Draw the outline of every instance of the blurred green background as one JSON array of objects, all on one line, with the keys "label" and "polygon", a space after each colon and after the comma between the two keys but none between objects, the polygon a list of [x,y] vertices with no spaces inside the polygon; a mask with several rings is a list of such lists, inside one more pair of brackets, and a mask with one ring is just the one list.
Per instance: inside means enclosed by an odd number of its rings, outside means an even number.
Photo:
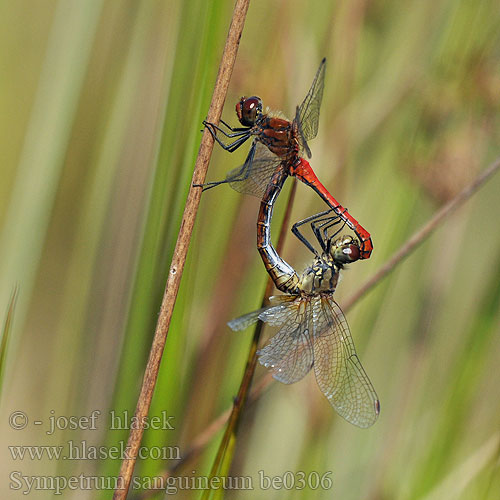
[{"label": "blurred green background", "polygon": [[[134,410],[200,138],[233,8],[233,1],[129,0],[18,1],[0,3],[0,163],[2,170],[0,189],[0,307],[5,315],[15,286],[20,288],[1,384],[1,498],[23,498],[28,486],[8,478],[13,470],[28,476],[110,476],[118,474],[120,460],[14,459],[8,445],[62,445],[113,446],[127,438],[127,430],[110,430],[110,413]],[[500,176],[496,176],[347,314],[358,353],[381,399],[381,417],[370,430],[355,429],[336,415],[318,389],[312,374],[292,387],[275,383],[247,412],[240,428],[233,474],[254,477],[254,492],[228,492],[230,498],[447,499],[500,499],[499,455],[500,451],[500,230]],[[291,116],[307,91],[322,56],[328,60],[319,136],[311,143],[313,167],[325,185],[373,235],[374,255],[346,272],[336,298],[340,304],[386,261],[420,225],[500,154],[500,8],[495,0],[345,1],[252,0],[223,115],[225,120],[235,125],[234,104],[241,95],[259,94],[267,105]],[[173,430],[147,430],[142,445],[176,447],[182,458],[195,439],[229,405],[239,386],[251,333],[232,333],[225,322],[258,306],[267,278],[254,245],[258,201],[222,186],[203,195],[150,416],[172,415]],[[259,490],[259,471],[268,476],[331,471],[331,489]],[[60,429],[48,435],[49,416],[88,416],[94,409],[101,412],[96,430]],[[230,155],[216,147],[206,179],[218,180],[244,159],[246,149]],[[325,208],[313,192],[299,184],[292,215],[293,222]],[[188,477],[208,475],[221,432],[201,455],[176,473]],[[175,460],[145,459],[137,463],[136,474],[141,478],[157,476],[175,464]],[[283,256],[300,271],[311,259],[294,237],[288,237]],[[111,491],[66,491],[62,498],[110,498]],[[20,409],[30,419],[24,431],[11,429],[8,416]],[[281,218],[288,187],[277,206],[274,233]],[[198,491],[181,491],[178,498],[198,498]],[[47,498],[49,491],[31,491],[30,498]],[[128,498],[140,498],[138,488]]]}]

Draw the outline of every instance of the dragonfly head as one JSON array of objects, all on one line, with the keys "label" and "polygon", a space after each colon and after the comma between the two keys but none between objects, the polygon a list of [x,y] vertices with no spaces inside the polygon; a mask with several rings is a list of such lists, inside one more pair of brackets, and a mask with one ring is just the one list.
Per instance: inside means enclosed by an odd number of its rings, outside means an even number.
[{"label": "dragonfly head", "polygon": [[250,127],[254,125],[258,118],[262,113],[262,101],[258,96],[247,97],[242,97],[236,105],[236,112],[239,120],[242,125]]},{"label": "dragonfly head", "polygon": [[345,264],[351,263],[357,261],[360,257],[360,253],[359,242],[354,238],[350,236],[343,236],[332,242],[332,245],[330,249],[330,253],[335,263],[341,267]]}]

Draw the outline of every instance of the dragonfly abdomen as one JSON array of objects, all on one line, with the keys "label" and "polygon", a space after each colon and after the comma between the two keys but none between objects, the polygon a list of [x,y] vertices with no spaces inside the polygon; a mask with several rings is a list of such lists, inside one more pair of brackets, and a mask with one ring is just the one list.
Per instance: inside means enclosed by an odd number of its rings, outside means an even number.
[{"label": "dragonfly abdomen", "polygon": [[257,225],[257,247],[267,271],[277,288],[285,293],[295,294],[299,293],[299,277],[293,268],[279,256],[272,244],[271,237],[271,222],[274,204],[288,175],[282,163],[273,176],[268,186],[261,202]]}]

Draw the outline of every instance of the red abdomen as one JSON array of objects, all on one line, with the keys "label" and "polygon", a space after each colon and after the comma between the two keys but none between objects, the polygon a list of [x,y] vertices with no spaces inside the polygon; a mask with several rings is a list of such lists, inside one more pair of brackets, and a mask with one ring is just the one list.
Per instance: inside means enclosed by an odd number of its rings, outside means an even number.
[{"label": "red abdomen", "polygon": [[369,258],[373,249],[370,233],[363,228],[359,222],[350,215],[346,208],[342,207],[338,201],[334,198],[322,184],[316,176],[309,163],[304,158],[299,158],[290,169],[290,174],[296,177],[317,192],[320,196],[346,223],[355,233],[360,240],[360,258],[365,260]]}]

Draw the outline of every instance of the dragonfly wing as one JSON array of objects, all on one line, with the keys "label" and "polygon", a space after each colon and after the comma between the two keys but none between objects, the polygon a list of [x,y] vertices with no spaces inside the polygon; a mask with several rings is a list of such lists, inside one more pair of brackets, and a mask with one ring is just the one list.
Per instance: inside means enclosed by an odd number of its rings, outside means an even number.
[{"label": "dragonfly wing", "polygon": [[283,383],[290,384],[299,381],[311,370],[313,363],[313,350],[311,332],[312,314],[310,300],[292,296],[283,301],[278,305],[272,307],[262,312],[259,317],[263,321],[280,328],[264,348],[258,351],[259,362],[266,367],[270,368],[274,378]]},{"label": "dragonfly wing", "polygon": [[232,320],[227,323],[230,328],[234,331],[240,331],[244,330],[259,320],[259,315],[269,308],[261,308],[261,309],[251,312]]},{"label": "dragonfly wing", "polygon": [[[246,330],[251,325],[259,320],[259,319],[271,325],[274,325],[272,318],[281,318],[281,311],[285,310],[287,302],[293,302],[296,298],[292,295],[277,295],[268,299],[272,304],[239,317],[228,322],[228,327],[235,331]],[[262,318],[258,316],[262,314]]]},{"label": "dragonfly wing", "polygon": [[226,176],[226,180],[232,188],[241,193],[253,195],[262,198],[277,166],[281,163],[281,159],[260,142],[254,141],[244,164],[230,171]]},{"label": "dragonfly wing", "polygon": [[333,407],[341,416],[354,425],[364,428],[371,426],[377,419],[380,407],[377,395],[357,356],[354,345],[347,322],[340,308],[332,298],[322,297],[317,297],[314,302],[314,369],[318,385]]},{"label": "dragonfly wing", "polygon": [[319,121],[319,116],[323,93],[326,62],[326,57],[321,62],[310,89],[302,103],[297,110],[296,118],[301,138],[302,145],[307,152],[308,150],[307,141],[311,140],[316,137],[318,131]]},{"label": "dragonfly wing", "polygon": [[[239,331],[244,330],[260,319],[272,325],[271,320],[266,318],[280,317],[280,311],[286,307],[286,303],[291,302],[296,298],[288,295],[272,296],[270,299],[271,305],[262,308],[239,317],[228,322],[228,326],[234,331]],[[261,314],[267,319],[259,318]]]}]

